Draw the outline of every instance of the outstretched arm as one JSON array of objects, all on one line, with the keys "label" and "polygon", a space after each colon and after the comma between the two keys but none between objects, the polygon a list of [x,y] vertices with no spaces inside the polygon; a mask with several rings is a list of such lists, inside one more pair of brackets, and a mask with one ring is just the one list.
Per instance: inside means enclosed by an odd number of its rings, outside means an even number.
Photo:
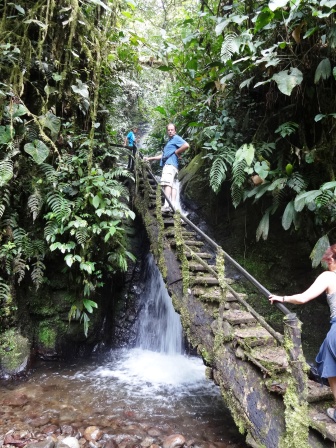
[{"label": "outstretched arm", "polygon": [[329,291],[330,287],[334,281],[335,274],[329,271],[326,271],[319,275],[315,281],[307,290],[302,293],[288,296],[284,296],[270,295],[269,299],[272,304],[274,300],[275,301],[296,304],[303,304],[309,301],[314,299],[327,290],[327,292],[332,292],[334,291]]},{"label": "outstretched arm", "polygon": [[148,161],[159,160],[162,158],[162,155],[155,155],[157,156],[145,157],[143,159],[144,161]]}]

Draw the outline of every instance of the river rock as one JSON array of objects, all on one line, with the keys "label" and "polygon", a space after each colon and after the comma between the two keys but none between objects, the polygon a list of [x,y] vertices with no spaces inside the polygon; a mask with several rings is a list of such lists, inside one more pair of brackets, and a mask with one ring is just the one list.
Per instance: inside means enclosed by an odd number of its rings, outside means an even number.
[{"label": "river rock", "polygon": [[118,445],[115,440],[111,439],[109,440],[105,443],[104,448],[118,448]]},{"label": "river rock", "polygon": [[90,426],[86,428],[83,435],[86,440],[90,442],[91,441],[95,441],[100,440],[100,439],[102,436],[102,432],[98,427],[94,426]]},{"label": "river rock", "polygon": [[45,425],[49,423],[49,416],[45,415],[33,419],[29,421],[29,424],[34,427],[40,427]]},{"label": "river rock", "polygon": [[[80,445],[78,441],[75,437],[67,436],[69,437],[65,437],[61,442],[71,448],[80,448]],[[57,448],[59,448],[59,445],[57,445]]]},{"label": "river rock", "polygon": [[153,444],[154,440],[152,437],[146,437],[141,443],[140,445],[145,448],[147,448],[151,446]]},{"label": "river rock", "polygon": [[8,397],[2,401],[2,404],[5,405],[14,407],[18,406],[19,407],[26,405],[28,402],[28,398],[26,394],[20,393],[15,394],[14,392],[14,394],[9,397]]},{"label": "river rock", "polygon": [[55,446],[55,444],[52,438],[51,437],[47,437],[45,440],[38,442],[35,441],[35,442],[28,443],[25,447],[26,448],[54,448]]},{"label": "river rock", "polygon": [[163,448],[177,448],[182,447],[185,443],[186,441],[184,437],[180,434],[173,434],[171,435],[166,437],[163,442]]},{"label": "river rock", "polygon": [[151,427],[152,428],[149,428],[147,432],[148,434],[149,435],[153,437],[159,437],[162,433],[163,432],[159,430],[159,429]]}]

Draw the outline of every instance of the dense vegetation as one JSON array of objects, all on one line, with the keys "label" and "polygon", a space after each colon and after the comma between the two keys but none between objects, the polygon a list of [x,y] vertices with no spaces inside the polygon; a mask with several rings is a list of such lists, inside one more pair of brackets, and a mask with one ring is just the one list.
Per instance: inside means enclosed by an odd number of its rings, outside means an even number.
[{"label": "dense vegetation", "polygon": [[313,264],[317,265],[324,249],[334,237],[335,205],[335,64],[336,28],[334,23],[336,0],[273,0],[269,2],[206,0],[129,0],[20,1],[16,3],[5,0],[1,7],[0,78],[0,223],[1,227],[0,268],[0,317],[2,330],[12,325],[16,315],[15,291],[24,285],[33,285],[37,288],[51,283],[56,270],[61,273],[69,294],[70,318],[82,319],[86,333],[89,327],[89,315],[96,306],[96,293],[113,273],[127,269],[127,260],[132,257],[126,240],[134,214],[128,205],[128,191],[123,182],[132,175],[119,164],[122,151],[109,145],[120,141],[131,124],[151,121],[154,129],[147,150],[155,152],[162,143],[167,121],[174,121],[193,148],[186,157],[201,155],[206,170],[209,187],[217,194],[229,182],[233,204],[236,208],[244,201],[255,201],[264,213],[256,232],[258,240],[268,238],[272,220],[280,217],[284,229],[304,233],[311,244]]}]

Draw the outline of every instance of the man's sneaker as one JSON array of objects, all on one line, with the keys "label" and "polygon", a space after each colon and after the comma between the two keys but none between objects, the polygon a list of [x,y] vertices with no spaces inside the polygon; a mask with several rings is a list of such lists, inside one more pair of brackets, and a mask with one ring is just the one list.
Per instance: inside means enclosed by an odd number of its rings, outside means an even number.
[{"label": "man's sneaker", "polygon": [[170,206],[165,206],[165,205],[161,207],[161,211],[164,212],[170,212],[171,210]]}]

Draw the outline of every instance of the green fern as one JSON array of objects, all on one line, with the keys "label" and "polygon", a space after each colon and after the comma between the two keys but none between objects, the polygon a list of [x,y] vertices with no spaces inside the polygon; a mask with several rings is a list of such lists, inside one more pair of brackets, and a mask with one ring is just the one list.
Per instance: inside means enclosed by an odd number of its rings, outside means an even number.
[{"label": "green fern", "polygon": [[237,44],[236,40],[237,38],[237,34],[235,33],[231,33],[226,35],[222,44],[221,53],[221,58],[223,62],[230,60],[233,54],[238,51],[239,47]]},{"label": "green fern", "polygon": [[56,235],[60,233],[60,228],[57,222],[55,221],[48,221],[44,229],[44,236],[47,242],[50,243],[54,243],[56,239]]},{"label": "green fern", "polygon": [[33,216],[33,222],[35,221],[39,214],[43,204],[43,199],[41,194],[40,191],[35,189],[34,193],[29,196],[27,203],[29,209]]},{"label": "green fern", "polygon": [[56,182],[58,180],[59,176],[59,172],[58,172],[50,165],[46,163],[41,163],[39,166],[39,168],[42,172],[46,179],[52,184]]},{"label": "green fern", "polygon": [[210,185],[214,192],[216,193],[218,192],[221,185],[226,178],[226,174],[227,168],[226,164],[222,157],[217,157],[213,162],[211,167],[210,174]]},{"label": "green fern", "polygon": [[17,276],[17,280],[19,284],[20,284],[23,279],[25,275],[26,267],[27,269],[26,261],[19,256],[17,257],[13,260],[13,274]]},{"label": "green fern", "polygon": [[31,277],[34,284],[37,290],[40,287],[43,282],[44,277],[44,273],[46,268],[45,264],[42,261],[43,257],[38,257],[37,262],[33,263],[32,268]]},{"label": "green fern", "polygon": [[47,203],[50,207],[59,225],[60,224],[68,220],[71,214],[72,203],[65,198],[58,192],[53,191],[47,194]]},{"label": "green fern", "polygon": [[5,185],[12,179],[13,175],[13,164],[12,160],[7,159],[9,160],[6,160],[0,161],[0,187],[2,187]]},{"label": "green fern", "polygon": [[287,184],[289,188],[293,189],[296,193],[300,193],[302,191],[306,189],[308,183],[307,182],[303,176],[299,173],[295,172],[297,173],[293,173],[289,179],[288,178]]},{"label": "green fern", "polygon": [[77,239],[78,244],[82,245],[88,240],[89,236],[88,229],[86,228],[79,228],[75,233],[76,241]]},{"label": "green fern", "polygon": [[269,219],[271,208],[270,206],[265,212],[258,226],[256,233],[256,240],[259,241],[261,237],[264,240],[266,240],[268,236],[269,230]]},{"label": "green fern", "polygon": [[10,289],[9,285],[5,283],[4,278],[3,280],[0,276],[0,303],[10,303],[12,299],[11,292],[10,294]]}]

